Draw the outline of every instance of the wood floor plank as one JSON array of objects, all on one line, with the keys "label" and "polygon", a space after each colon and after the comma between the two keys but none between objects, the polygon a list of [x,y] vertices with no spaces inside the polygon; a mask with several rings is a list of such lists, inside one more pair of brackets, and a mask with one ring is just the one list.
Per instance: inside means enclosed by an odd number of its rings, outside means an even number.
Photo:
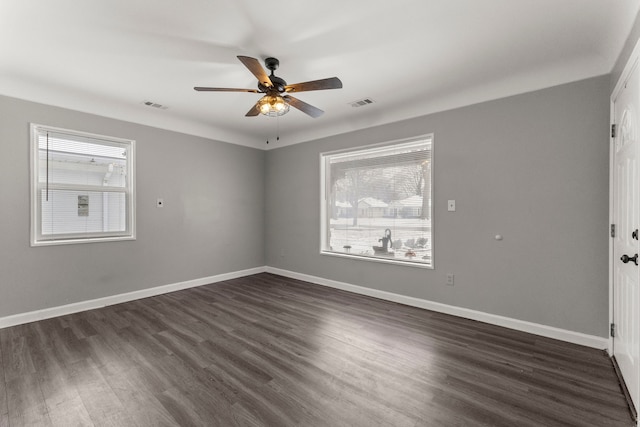
[{"label": "wood floor plank", "polygon": [[228,426],[232,427],[236,424],[231,417],[231,408],[220,411],[215,411],[206,398],[199,394],[197,390],[187,389],[170,389],[157,397],[163,406],[177,422],[178,426]]},{"label": "wood floor plank", "polygon": [[28,373],[20,376],[14,377],[6,382],[6,386],[8,391],[8,417],[10,426],[51,426],[53,425],[49,416],[44,398],[39,383],[37,375],[33,373]]},{"label": "wood floor plank", "polygon": [[135,425],[132,418],[131,414],[127,412],[109,384],[91,358],[74,362],[70,367],[72,380],[94,426],[122,426]]},{"label": "wood floor plank", "polygon": [[8,411],[7,398],[7,388],[5,384],[5,379],[3,351],[2,341],[0,339],[0,427],[8,427],[9,425]]},{"label": "wood floor plank", "polygon": [[19,377],[34,374],[35,370],[31,356],[30,350],[27,342],[29,333],[27,326],[23,325],[13,327],[0,330],[0,344],[3,349],[3,355],[4,377],[7,382]]},{"label": "wood floor plank", "polygon": [[264,273],[122,304],[0,330],[0,427],[17,425],[212,426],[328,426],[581,426],[632,426],[632,422],[610,361],[602,351],[443,314],[358,295],[271,274]]},{"label": "wood floor plank", "polygon": [[114,393],[120,401],[125,411],[131,418],[133,425],[153,427],[160,426],[175,426],[177,422],[156,397],[152,390],[144,386],[147,379],[145,373],[139,371],[134,367],[126,371],[118,372],[110,369],[109,374],[105,372],[107,364],[101,370],[104,376]]},{"label": "wood floor plank", "polygon": [[163,406],[180,425],[211,425],[230,426],[234,425],[231,407],[237,400],[237,393],[229,391],[227,386],[205,369],[192,365],[175,355],[171,355],[162,358],[155,363],[160,372],[170,373],[170,378],[173,382],[174,386],[156,396]]},{"label": "wood floor plank", "polygon": [[49,417],[54,426],[91,425],[91,420],[74,384],[70,373],[65,364],[59,361],[54,354],[51,338],[43,327],[47,322],[27,325],[34,332],[30,337],[29,344],[31,352],[31,358],[36,369],[36,374]]}]

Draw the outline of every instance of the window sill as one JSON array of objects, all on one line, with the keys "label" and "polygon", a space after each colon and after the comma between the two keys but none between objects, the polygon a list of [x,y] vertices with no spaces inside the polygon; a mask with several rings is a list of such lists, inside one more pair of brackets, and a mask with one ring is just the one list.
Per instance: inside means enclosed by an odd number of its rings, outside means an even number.
[{"label": "window sill", "polygon": [[424,263],[411,261],[407,261],[396,259],[387,259],[379,257],[365,256],[366,255],[349,254],[343,253],[324,250],[320,250],[321,255],[325,255],[343,258],[366,261],[388,264],[403,266],[426,269],[434,269],[433,262],[429,263]]},{"label": "window sill", "polygon": [[90,243],[112,242],[117,241],[125,241],[136,240],[136,236],[114,236],[112,237],[88,238],[60,239],[58,240],[53,240],[31,241],[31,247],[51,246],[77,244]]}]

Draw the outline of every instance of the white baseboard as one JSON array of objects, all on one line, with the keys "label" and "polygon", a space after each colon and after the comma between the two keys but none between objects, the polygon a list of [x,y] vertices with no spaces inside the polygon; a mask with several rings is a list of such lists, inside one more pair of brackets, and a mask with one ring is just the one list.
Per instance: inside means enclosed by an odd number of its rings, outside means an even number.
[{"label": "white baseboard", "polygon": [[24,313],[14,315],[0,318],[0,329],[8,327],[75,313],[94,309],[140,299],[159,295],[181,290],[251,275],[261,273],[266,271],[266,267],[255,268],[206,277],[182,282],[155,287],[101,298],[55,307]]},{"label": "white baseboard", "polygon": [[295,272],[266,266],[266,272],[317,284],[407,305],[474,320],[563,341],[598,349],[607,349],[609,341],[607,338],[595,336],[511,318],[435,302],[417,298],[374,289]]},{"label": "white baseboard", "polygon": [[577,344],[599,349],[607,349],[610,341],[606,338],[599,337],[492,314],[449,305],[346,283],[272,267],[265,266],[165,285],[91,300],[14,315],[0,318],[0,329],[13,326],[94,309],[181,290],[266,272],[368,296],[376,298],[483,322]]}]

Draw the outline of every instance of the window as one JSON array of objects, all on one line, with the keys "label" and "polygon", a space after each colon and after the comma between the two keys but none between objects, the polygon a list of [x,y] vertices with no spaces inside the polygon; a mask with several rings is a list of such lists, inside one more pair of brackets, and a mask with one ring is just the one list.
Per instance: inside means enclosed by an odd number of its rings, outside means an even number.
[{"label": "window", "polygon": [[321,241],[321,253],[433,268],[432,213],[432,158],[433,134],[412,139],[340,152],[322,153],[321,158],[322,190]]},{"label": "window", "polygon": [[134,184],[134,141],[96,135],[32,124],[31,129],[31,176],[31,246],[130,239],[135,239]]}]

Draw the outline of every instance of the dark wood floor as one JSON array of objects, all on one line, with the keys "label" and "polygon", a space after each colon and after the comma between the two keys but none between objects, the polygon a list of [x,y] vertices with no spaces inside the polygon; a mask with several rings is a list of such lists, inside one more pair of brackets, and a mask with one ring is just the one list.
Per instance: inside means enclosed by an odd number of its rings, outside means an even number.
[{"label": "dark wood floor", "polygon": [[137,301],[0,330],[0,426],[89,426],[94,425],[137,426],[188,425],[221,426],[626,426],[633,425],[610,361],[603,352],[511,330],[335,290],[269,274],[262,274]]}]

